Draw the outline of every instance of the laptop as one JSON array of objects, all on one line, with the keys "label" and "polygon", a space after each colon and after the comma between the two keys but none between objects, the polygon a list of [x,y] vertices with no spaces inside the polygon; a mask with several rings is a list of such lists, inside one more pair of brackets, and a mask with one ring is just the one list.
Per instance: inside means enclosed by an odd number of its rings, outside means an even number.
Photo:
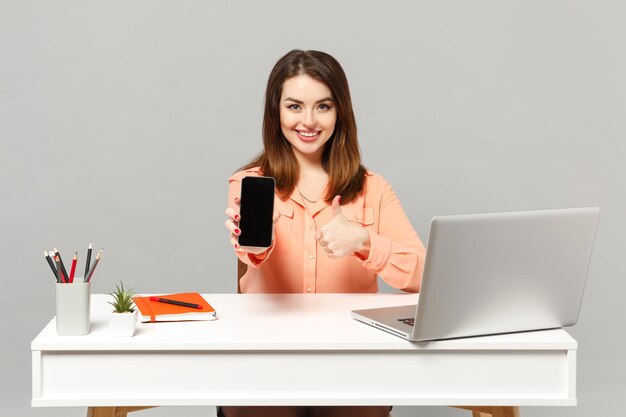
[{"label": "laptop", "polygon": [[427,254],[418,304],[392,307],[356,310],[351,312],[354,319],[412,341],[426,341],[556,328],[574,325],[578,319],[599,217],[599,207],[580,208],[460,215],[439,216],[432,219],[427,248]]}]

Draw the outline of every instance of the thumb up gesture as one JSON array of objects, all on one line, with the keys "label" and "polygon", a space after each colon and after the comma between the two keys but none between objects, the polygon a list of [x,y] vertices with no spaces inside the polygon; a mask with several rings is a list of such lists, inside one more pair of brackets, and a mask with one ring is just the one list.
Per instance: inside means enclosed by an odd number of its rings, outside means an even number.
[{"label": "thumb up gesture", "polygon": [[365,229],[349,222],[347,218],[342,214],[340,203],[340,196],[336,195],[331,204],[334,215],[333,219],[327,224],[317,231],[315,237],[330,258],[334,259],[343,257],[351,254],[357,252],[366,257],[368,257],[370,244],[369,232]]}]

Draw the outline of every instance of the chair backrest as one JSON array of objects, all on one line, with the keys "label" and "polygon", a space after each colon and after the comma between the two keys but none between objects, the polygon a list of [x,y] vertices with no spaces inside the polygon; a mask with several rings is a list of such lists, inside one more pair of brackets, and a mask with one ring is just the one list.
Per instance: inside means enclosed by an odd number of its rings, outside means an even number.
[{"label": "chair backrest", "polygon": [[241,277],[246,273],[247,269],[247,265],[243,262],[241,260],[237,259],[237,293],[241,293],[240,282]]}]

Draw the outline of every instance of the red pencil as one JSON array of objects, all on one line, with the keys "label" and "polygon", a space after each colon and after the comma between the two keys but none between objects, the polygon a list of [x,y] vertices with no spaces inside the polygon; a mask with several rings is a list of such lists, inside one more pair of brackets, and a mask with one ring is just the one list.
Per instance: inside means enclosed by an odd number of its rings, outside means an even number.
[{"label": "red pencil", "polygon": [[77,264],[77,251],[74,256],[72,261],[70,274],[69,281],[71,283],[73,283],[73,281]]}]

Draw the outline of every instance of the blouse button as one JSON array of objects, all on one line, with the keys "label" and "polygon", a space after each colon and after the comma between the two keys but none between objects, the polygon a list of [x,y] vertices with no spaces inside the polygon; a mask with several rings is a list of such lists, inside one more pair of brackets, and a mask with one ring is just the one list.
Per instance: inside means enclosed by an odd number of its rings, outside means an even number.
[{"label": "blouse button", "polygon": [[313,256],[312,254],[307,257],[311,260],[315,259],[314,258],[314,254]]},{"label": "blouse button", "polygon": [[307,288],[307,292],[310,293],[311,292],[311,288]]}]

